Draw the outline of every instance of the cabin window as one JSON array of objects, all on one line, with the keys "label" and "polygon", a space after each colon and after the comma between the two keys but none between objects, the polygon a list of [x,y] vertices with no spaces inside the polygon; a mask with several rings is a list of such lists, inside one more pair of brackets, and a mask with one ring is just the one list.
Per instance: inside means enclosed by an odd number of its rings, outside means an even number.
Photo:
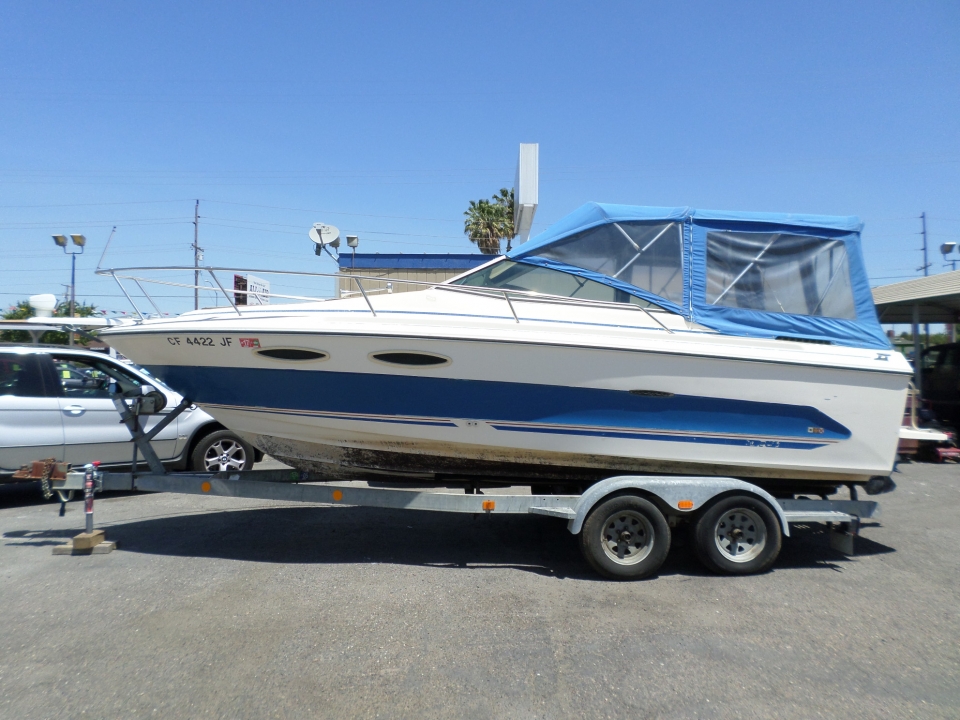
[{"label": "cabin window", "polygon": [[504,260],[487,267],[457,281],[453,284],[508,290],[525,291],[586,300],[629,303],[643,307],[656,307],[655,305],[621,290],[565,272],[538,266]]},{"label": "cabin window", "polygon": [[427,353],[407,351],[397,351],[395,352],[386,352],[374,353],[369,356],[372,359],[386,364],[413,367],[425,367],[447,365],[451,362],[448,357]]},{"label": "cabin window", "polygon": [[845,245],[842,240],[785,233],[767,233],[712,231],[707,233],[707,277],[706,302],[711,305],[740,308],[768,312],[848,319],[857,319]]},{"label": "cabin window", "polygon": [[679,305],[683,304],[682,223],[614,222],[596,227],[561,240],[537,252],[538,256],[554,260],[600,273],[642,289]]},{"label": "cabin window", "polygon": [[280,360],[297,361],[326,360],[329,357],[327,353],[313,350],[297,348],[268,348],[259,350],[258,349],[257,354],[262,356]]}]

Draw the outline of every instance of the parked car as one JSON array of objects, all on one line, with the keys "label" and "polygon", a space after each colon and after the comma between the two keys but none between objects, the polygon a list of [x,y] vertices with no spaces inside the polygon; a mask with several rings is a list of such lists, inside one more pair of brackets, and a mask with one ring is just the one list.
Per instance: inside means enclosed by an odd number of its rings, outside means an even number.
[{"label": "parked car", "polygon": [[[142,417],[144,426],[148,431],[181,402],[182,397],[138,366],[121,362],[102,353],[59,346],[1,346],[0,351],[0,479],[13,473],[21,466],[35,460],[51,458],[77,465],[99,460],[103,467],[129,467],[132,461],[133,444],[127,427],[121,423],[111,396],[117,393],[130,397],[141,393],[141,385],[152,385],[166,396],[166,407],[161,414]],[[150,442],[167,468],[207,471],[250,469],[263,455],[241,437],[227,429],[198,407],[193,406],[182,413]]]},{"label": "parked car", "polygon": [[938,420],[949,426],[960,429],[960,343],[949,343],[930,347],[923,351],[921,368],[922,376],[922,390],[923,398]]}]

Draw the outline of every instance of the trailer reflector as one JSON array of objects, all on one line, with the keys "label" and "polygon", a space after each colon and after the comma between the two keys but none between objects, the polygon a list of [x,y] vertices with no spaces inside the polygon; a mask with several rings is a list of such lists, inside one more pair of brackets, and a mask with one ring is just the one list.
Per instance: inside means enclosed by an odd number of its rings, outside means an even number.
[{"label": "trailer reflector", "polygon": [[201,485],[201,490],[205,493],[210,492],[211,488],[212,487],[210,482],[206,481],[204,481]]},{"label": "trailer reflector", "polygon": [[491,500],[484,500],[482,503],[483,510],[489,512],[495,510],[495,501]]},{"label": "trailer reflector", "polygon": [[343,493],[339,490],[335,490],[332,494],[332,497],[334,501],[341,501],[343,497]]},{"label": "trailer reflector", "polygon": [[694,502],[691,500],[681,500],[677,502],[677,507],[682,510],[691,510],[694,506]]}]

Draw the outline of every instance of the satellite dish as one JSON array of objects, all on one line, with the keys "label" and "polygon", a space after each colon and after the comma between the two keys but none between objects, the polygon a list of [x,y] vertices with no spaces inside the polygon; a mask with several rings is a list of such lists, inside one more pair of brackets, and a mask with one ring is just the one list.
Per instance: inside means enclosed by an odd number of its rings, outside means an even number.
[{"label": "satellite dish", "polygon": [[339,230],[334,226],[321,223],[315,223],[309,232],[310,239],[320,247],[328,245],[335,247],[339,247]]}]

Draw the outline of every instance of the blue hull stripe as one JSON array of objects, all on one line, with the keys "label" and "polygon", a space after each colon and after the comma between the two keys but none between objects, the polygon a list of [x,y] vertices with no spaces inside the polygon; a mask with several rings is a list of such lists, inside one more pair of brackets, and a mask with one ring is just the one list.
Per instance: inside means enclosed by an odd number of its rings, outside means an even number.
[{"label": "blue hull stripe", "polygon": [[208,403],[205,407],[235,410],[252,411],[261,413],[311,417],[340,420],[379,422],[428,426],[451,427],[458,427],[454,422],[440,418],[423,418],[367,415],[352,413],[339,413],[269,408],[244,406],[232,406]]},{"label": "blue hull stripe", "polygon": [[807,406],[682,395],[655,397],[633,395],[624,391],[519,383],[395,375],[302,370],[181,366],[162,366],[149,369],[183,395],[201,404],[289,415],[301,415],[346,420],[455,427],[454,419],[477,420],[503,431],[618,437],[637,439],[811,449],[850,438],[850,430],[817,409]]},{"label": "blue hull stripe", "polygon": [[806,443],[794,440],[782,440],[731,435],[726,437],[717,435],[706,436],[684,435],[673,433],[661,433],[625,432],[614,430],[588,430],[563,427],[528,427],[504,426],[491,423],[492,427],[502,430],[525,432],[633,439],[714,444],[806,450],[824,446],[828,443]]}]

